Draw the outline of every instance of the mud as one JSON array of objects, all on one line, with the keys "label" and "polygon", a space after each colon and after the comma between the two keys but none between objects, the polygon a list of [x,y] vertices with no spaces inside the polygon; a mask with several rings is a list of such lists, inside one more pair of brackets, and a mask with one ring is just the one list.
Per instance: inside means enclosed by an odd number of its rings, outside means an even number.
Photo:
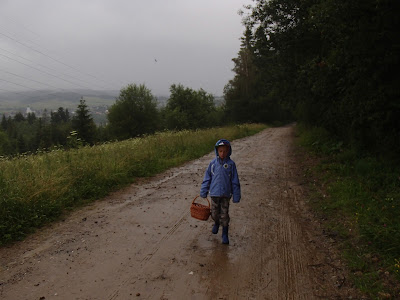
[{"label": "mud", "polygon": [[305,179],[293,147],[293,126],[267,129],[257,135],[234,141],[232,159],[236,162],[242,187],[242,202],[230,205],[230,245],[222,245],[220,235],[211,234],[212,220],[202,221],[191,218],[189,210],[192,200],[198,195],[204,172],[214,152],[189,163],[133,185],[74,213],[64,220],[50,226],[31,236],[22,242],[0,249],[0,299],[231,299],[353,299],[357,297],[348,280],[346,271],[336,253],[333,240],[324,235],[319,222],[308,209],[306,201]]}]

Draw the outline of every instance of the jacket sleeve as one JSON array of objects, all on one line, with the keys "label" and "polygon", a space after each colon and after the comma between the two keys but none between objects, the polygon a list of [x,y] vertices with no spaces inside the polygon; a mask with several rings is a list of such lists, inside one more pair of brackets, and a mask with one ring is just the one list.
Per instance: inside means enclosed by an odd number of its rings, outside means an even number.
[{"label": "jacket sleeve", "polygon": [[236,203],[240,202],[241,196],[241,191],[239,177],[237,171],[236,165],[234,163],[233,165],[232,176],[232,180],[231,182],[232,186],[233,202]]},{"label": "jacket sleeve", "polygon": [[205,173],[202,184],[201,183],[200,197],[205,198],[207,197],[209,190],[211,182],[212,177],[211,170],[211,163],[210,163]]}]

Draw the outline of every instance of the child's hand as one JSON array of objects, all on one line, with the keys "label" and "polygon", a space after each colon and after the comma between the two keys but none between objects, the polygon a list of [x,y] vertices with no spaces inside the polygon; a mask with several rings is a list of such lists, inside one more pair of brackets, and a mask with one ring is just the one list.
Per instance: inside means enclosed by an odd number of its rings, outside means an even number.
[{"label": "child's hand", "polygon": [[233,200],[233,203],[239,203],[240,201],[240,199],[237,199],[233,198],[232,202]]}]

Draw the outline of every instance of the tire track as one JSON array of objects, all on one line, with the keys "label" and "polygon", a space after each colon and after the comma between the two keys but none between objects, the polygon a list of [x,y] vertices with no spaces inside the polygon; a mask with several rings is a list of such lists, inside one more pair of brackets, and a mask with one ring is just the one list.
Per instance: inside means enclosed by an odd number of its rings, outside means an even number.
[{"label": "tire track", "polygon": [[287,161],[288,151],[286,146],[283,156],[282,167],[283,177],[281,183],[281,190],[279,200],[280,204],[279,211],[279,228],[277,232],[278,247],[281,249],[278,253],[278,269],[280,281],[279,288],[283,293],[278,297],[281,299],[286,299],[290,300],[295,299],[315,299],[310,295],[307,284],[307,271],[305,265],[307,260],[305,256],[306,250],[304,247],[304,241],[301,240],[302,234],[297,215],[291,214],[291,208],[297,204],[296,190],[289,186],[289,169]]},{"label": "tire track", "polygon": [[[172,227],[157,243],[155,247],[140,260],[142,269],[149,261],[150,261],[159,250],[162,247],[163,243],[167,241],[186,220],[187,222],[187,215],[185,215],[179,219]],[[135,283],[137,281],[133,280],[133,279],[137,277],[135,273],[134,275],[130,276],[123,280],[121,284],[106,298],[110,300],[116,299],[119,295],[119,290],[129,282]]]}]

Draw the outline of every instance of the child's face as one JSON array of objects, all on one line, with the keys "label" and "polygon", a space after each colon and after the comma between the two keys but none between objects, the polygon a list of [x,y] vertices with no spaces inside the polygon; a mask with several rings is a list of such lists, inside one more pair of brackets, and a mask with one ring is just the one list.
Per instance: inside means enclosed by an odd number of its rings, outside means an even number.
[{"label": "child's face", "polygon": [[222,160],[226,158],[228,155],[229,150],[229,146],[223,145],[225,146],[219,146],[217,149],[219,158],[223,159]]}]

